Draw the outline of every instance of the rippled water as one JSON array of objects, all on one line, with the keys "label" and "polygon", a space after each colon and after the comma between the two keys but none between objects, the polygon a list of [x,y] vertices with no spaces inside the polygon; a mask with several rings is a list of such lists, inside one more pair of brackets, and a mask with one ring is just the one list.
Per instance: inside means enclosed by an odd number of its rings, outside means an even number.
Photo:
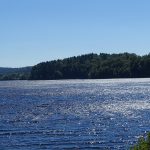
[{"label": "rippled water", "polygon": [[113,79],[111,80],[74,80],[52,81],[8,81],[0,82],[0,150],[17,150],[19,149],[24,150],[31,149],[31,150],[46,149],[99,149],[103,150],[108,149],[121,149],[119,150],[129,149],[130,146],[135,143],[140,135],[146,135],[146,131],[150,131],[150,79]]}]

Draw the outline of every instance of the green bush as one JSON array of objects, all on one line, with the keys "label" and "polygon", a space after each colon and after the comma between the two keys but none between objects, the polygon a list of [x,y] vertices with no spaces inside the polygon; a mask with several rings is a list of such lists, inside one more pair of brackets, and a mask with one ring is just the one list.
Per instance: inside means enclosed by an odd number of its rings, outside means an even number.
[{"label": "green bush", "polygon": [[141,137],[136,145],[131,148],[131,150],[150,150],[150,133],[148,133],[147,138]]}]

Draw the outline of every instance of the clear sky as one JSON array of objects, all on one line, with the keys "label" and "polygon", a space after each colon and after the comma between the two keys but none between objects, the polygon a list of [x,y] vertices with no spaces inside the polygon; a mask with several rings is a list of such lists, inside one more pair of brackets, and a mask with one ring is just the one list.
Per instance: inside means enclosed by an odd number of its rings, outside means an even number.
[{"label": "clear sky", "polygon": [[140,55],[148,54],[150,51],[150,0],[0,0],[0,66],[6,67],[17,67],[34,65],[42,61],[46,61],[61,58],[93,52],[96,53],[106,52],[104,53],[116,53],[125,52],[136,53]]}]

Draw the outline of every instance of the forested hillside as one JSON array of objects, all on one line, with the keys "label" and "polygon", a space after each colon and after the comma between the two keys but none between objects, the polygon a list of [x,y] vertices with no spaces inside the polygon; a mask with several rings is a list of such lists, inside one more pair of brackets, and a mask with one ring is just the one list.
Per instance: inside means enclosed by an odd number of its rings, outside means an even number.
[{"label": "forested hillside", "polygon": [[30,79],[35,80],[41,80],[66,79],[90,79],[111,78],[131,78],[146,77],[150,77],[150,54],[148,55],[143,56],[139,56],[135,54],[124,53],[120,54],[104,54],[106,53],[95,54],[91,54],[83,55],[75,57],[67,58],[67,59],[51,61],[47,62],[43,62],[36,65],[32,68],[30,76]]}]

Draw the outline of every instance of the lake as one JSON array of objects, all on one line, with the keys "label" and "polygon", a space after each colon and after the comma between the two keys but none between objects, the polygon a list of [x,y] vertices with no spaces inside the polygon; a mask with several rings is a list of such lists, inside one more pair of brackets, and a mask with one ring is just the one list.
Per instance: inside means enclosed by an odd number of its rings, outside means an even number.
[{"label": "lake", "polygon": [[129,149],[130,146],[134,144],[141,135],[145,136],[148,131],[150,131],[150,79],[108,79],[103,80],[64,80],[42,81],[1,81],[0,84],[0,150],[27,150],[57,149],[55,150],[63,149],[67,150],[72,149],[89,149],[114,150],[118,149],[123,150]]}]

